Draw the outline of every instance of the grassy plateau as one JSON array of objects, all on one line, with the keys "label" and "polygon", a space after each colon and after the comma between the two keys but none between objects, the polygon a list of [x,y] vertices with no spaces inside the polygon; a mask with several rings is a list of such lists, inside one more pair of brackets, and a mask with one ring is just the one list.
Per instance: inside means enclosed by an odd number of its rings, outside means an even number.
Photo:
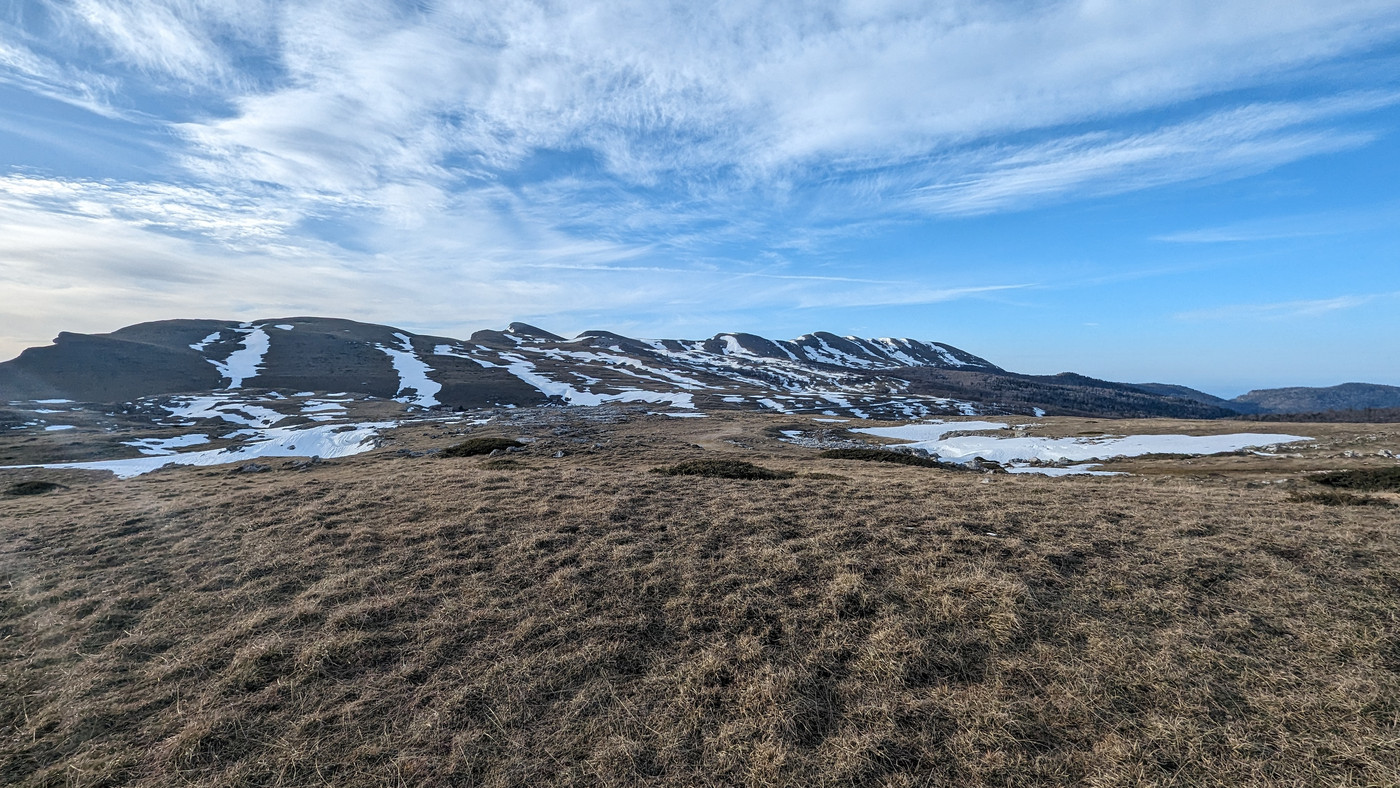
[{"label": "grassy plateau", "polygon": [[[466,429],[409,422],[375,452],[296,469],[275,460],[269,473],[230,474],[227,467],[167,469],[124,481],[93,471],[0,470],[0,784],[23,786],[370,786],[1036,786],[1400,786],[1400,511],[1393,479],[1400,424],[1268,425],[1315,439],[1292,454],[1141,458],[1105,464],[1130,476],[1045,478],[867,461],[779,442],[756,413],[681,420],[636,413],[610,424],[546,412]],[[1261,431],[1258,423],[1046,419],[1035,429],[1049,434]],[[474,453],[510,444],[482,441],[451,456],[433,452],[473,438],[526,439],[506,462]],[[1327,492],[1361,492],[1385,505],[1335,505]],[[1363,472],[1349,480],[1315,483],[1321,472]]]}]

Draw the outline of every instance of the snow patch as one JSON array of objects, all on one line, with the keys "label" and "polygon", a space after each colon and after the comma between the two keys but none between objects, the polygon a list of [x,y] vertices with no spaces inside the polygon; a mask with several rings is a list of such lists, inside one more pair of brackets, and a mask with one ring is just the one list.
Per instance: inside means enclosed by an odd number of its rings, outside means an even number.
[{"label": "snow patch", "polygon": [[175,449],[202,444],[210,442],[208,436],[200,433],[196,433],[166,438],[147,438],[121,442],[125,445],[136,447],[141,454],[152,456],[163,456],[175,454]]},{"label": "snow patch", "polygon": [[570,405],[598,405],[607,402],[635,402],[668,403],[673,407],[694,409],[693,395],[689,393],[649,391],[645,390],[625,390],[610,394],[600,394],[576,389],[566,383],[553,380],[538,372],[533,363],[515,353],[502,353],[499,357],[508,362],[506,368],[509,372],[547,396],[560,398]]},{"label": "snow patch", "polygon": [[428,377],[427,373],[435,371],[421,360],[413,350],[410,337],[401,333],[394,333],[395,338],[399,340],[401,348],[393,348],[381,345],[374,346],[390,357],[400,380],[398,395],[394,399],[400,402],[426,407],[432,407],[440,404],[434,396],[441,391],[441,385]]},{"label": "snow patch", "polygon": [[304,457],[315,456],[328,459],[348,456],[372,450],[379,430],[395,426],[395,422],[373,422],[350,425],[327,425],[303,429],[278,428],[256,431],[261,440],[230,448],[115,460],[9,466],[13,468],[31,468],[97,470],[111,471],[120,479],[132,478],[169,465],[207,466],[246,461],[264,457]]},{"label": "snow patch", "polygon": [[241,346],[222,362],[206,359],[217,368],[222,376],[230,381],[225,388],[231,390],[241,388],[244,381],[256,377],[270,344],[270,338],[261,327],[238,329],[244,336]]},{"label": "snow patch", "polygon": [[217,341],[221,334],[219,331],[215,331],[207,336],[199,342],[188,345],[193,350],[202,352],[205,347],[212,342]]},{"label": "snow patch", "polygon": [[943,437],[953,431],[1006,429],[1008,425],[990,422],[946,422],[857,429],[853,431],[884,437],[908,440],[913,448],[923,448],[946,461],[964,463],[978,457],[1007,464],[1035,461],[1054,463],[1075,462],[1163,453],[1205,455],[1312,439],[1295,435],[1245,433],[1203,436],[1169,435],[1145,435],[1090,438],[1058,438],[978,436]]},{"label": "snow patch", "polygon": [[288,417],[268,408],[253,404],[231,400],[224,396],[213,395],[201,397],[181,398],[173,399],[169,404],[160,406],[174,417],[192,421],[209,418],[215,418],[252,427],[269,427]]}]

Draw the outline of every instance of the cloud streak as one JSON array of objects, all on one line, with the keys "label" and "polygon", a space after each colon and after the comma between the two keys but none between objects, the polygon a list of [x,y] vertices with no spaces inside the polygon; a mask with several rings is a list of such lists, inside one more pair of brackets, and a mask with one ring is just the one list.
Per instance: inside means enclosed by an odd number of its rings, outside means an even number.
[{"label": "cloud streak", "polygon": [[1183,312],[1176,315],[1176,319],[1190,321],[1274,321],[1317,318],[1334,312],[1352,309],[1379,301],[1400,298],[1400,292],[1381,293],[1339,296],[1325,299],[1312,299],[1260,304],[1240,304]]}]

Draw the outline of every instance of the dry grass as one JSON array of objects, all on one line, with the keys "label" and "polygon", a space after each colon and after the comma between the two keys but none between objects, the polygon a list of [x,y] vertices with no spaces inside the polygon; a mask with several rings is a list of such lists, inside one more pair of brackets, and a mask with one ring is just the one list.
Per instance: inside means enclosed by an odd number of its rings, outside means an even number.
[{"label": "dry grass", "polygon": [[[1209,477],[1045,478],[947,474],[923,468],[814,459],[814,453],[773,447],[727,455],[694,447],[684,430],[729,429],[715,424],[634,423],[585,437],[607,448],[553,460],[554,446],[535,444],[508,470],[382,452],[293,472],[246,475],[182,468],[123,482],[66,474],[69,490],[0,501],[0,783],[19,785],[969,785],[1400,785],[1400,520],[1391,510],[1290,503],[1283,489]],[[699,455],[756,461],[803,474],[779,484],[648,474],[647,468]]]},{"label": "dry grass", "polygon": [[1315,503],[1334,506],[1376,506],[1394,508],[1396,504],[1386,499],[1375,496],[1365,495],[1360,495],[1338,490],[1329,490],[1325,491],[1305,492],[1300,491],[1292,494],[1289,500],[1308,503]]}]

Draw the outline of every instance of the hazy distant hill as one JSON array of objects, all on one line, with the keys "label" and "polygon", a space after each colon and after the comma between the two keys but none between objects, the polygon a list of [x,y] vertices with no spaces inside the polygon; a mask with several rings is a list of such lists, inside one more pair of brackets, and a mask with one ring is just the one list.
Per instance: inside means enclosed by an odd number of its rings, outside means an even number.
[{"label": "hazy distant hill", "polygon": [[1344,410],[1379,409],[1400,407],[1400,387],[1360,383],[1345,383],[1340,385],[1322,388],[1292,387],[1251,391],[1234,399],[1233,402],[1257,407],[1259,412],[1270,413],[1294,413]]},{"label": "hazy distant hill", "polygon": [[1228,400],[1180,385],[1153,383],[1133,384],[1138,389],[1158,394],[1183,398],[1232,410],[1241,414],[1319,414],[1328,412],[1377,410],[1400,407],[1400,387],[1360,383],[1348,383],[1330,387],[1295,387],[1255,390]]},{"label": "hazy distant hill", "polygon": [[1172,384],[1154,383],[1144,383],[1142,384],[1133,384],[1135,388],[1145,391],[1166,396],[1172,396],[1230,410],[1239,413],[1254,413],[1259,412],[1258,406],[1253,403],[1242,402],[1223,398],[1185,386]]},{"label": "hazy distant hill", "polygon": [[[901,338],[865,338],[816,332],[791,340],[773,340],[747,333],[723,333],[704,340],[636,339],[605,331],[587,331],[570,340],[524,323],[474,333],[468,340],[415,334],[392,327],[331,318],[296,317],[256,321],[174,320],[138,324],[104,335],[61,333],[52,345],[32,348],[0,366],[0,400],[65,399],[112,404],[152,396],[252,389],[279,392],[352,392],[433,409],[645,401],[682,409],[764,409],[848,417],[906,419],[944,414],[1039,413],[1117,417],[1216,418],[1284,406],[1259,391],[1233,402],[1170,384],[1124,384],[1067,373],[1050,376],[1019,375],[952,345]],[[1332,397],[1339,407],[1379,407],[1355,402],[1354,383]],[[1288,389],[1293,401],[1320,410],[1297,389]],[[1367,392],[1399,389],[1372,385]]]}]

